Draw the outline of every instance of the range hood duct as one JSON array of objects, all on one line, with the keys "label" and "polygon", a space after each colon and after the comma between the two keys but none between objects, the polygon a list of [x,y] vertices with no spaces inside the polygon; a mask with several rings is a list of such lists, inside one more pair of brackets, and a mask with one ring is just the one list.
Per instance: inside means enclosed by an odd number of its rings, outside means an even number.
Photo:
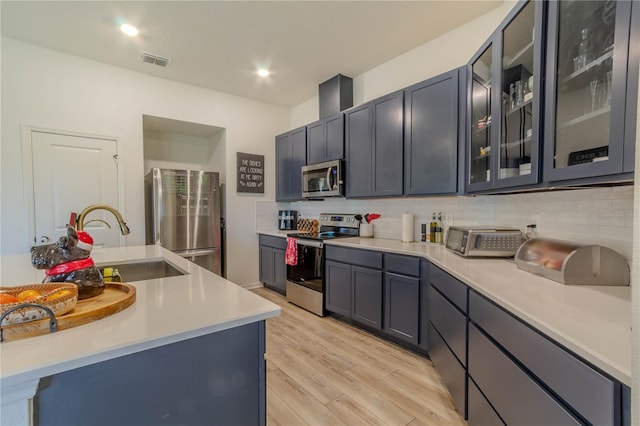
[{"label": "range hood duct", "polygon": [[353,83],[352,79],[341,74],[337,75],[319,85],[319,118],[323,119],[336,113],[340,112],[353,106]]}]

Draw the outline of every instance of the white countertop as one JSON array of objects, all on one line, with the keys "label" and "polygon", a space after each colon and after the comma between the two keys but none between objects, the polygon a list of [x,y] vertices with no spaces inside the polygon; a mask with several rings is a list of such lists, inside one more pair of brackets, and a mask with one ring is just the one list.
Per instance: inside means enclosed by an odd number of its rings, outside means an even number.
[{"label": "white countertop", "polygon": [[[472,288],[583,358],[628,386],[631,386],[632,329],[631,287],[565,285],[519,269],[513,259],[465,258],[450,252],[441,245],[417,242],[406,243],[396,240],[373,238],[342,238],[324,242],[327,244],[396,253],[423,257],[459,279]],[[259,230],[260,234],[285,237],[291,231]]]},{"label": "white countertop", "polygon": [[272,230],[266,229],[268,230],[260,230],[256,232],[260,234],[273,236],[286,238],[288,234],[295,233],[299,231],[293,230]]},{"label": "white countertop", "polygon": [[464,258],[447,250],[441,245],[422,243],[405,243],[395,240],[372,238],[342,238],[325,242],[328,244],[426,257],[431,262],[461,280],[471,288],[495,302],[548,336],[628,386],[631,386],[631,288],[615,286],[575,286],[565,285],[518,269],[513,259]]},{"label": "white countertop", "polygon": [[[0,376],[3,387],[13,385],[68,370],[148,349],[278,316],[281,310],[278,306],[158,246],[139,246],[122,248],[94,249],[92,256],[97,265],[102,266],[115,263],[162,259],[188,274],[181,276],[150,280],[131,283],[136,287],[136,300],[134,304],[121,312],[95,322],[50,334],[0,344]],[[14,286],[41,282],[45,271],[33,269],[29,254],[0,256],[1,286]]]}]

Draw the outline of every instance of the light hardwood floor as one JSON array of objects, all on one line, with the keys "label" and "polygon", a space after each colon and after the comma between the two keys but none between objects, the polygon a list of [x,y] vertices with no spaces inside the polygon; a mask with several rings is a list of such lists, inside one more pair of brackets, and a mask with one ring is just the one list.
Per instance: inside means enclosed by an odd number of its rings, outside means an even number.
[{"label": "light hardwood floor", "polygon": [[283,296],[264,288],[257,288],[253,292],[281,306],[282,315],[266,321],[267,397],[267,425],[412,425],[466,425],[465,421],[455,410],[450,396],[430,360],[329,317],[321,318],[287,302]]}]

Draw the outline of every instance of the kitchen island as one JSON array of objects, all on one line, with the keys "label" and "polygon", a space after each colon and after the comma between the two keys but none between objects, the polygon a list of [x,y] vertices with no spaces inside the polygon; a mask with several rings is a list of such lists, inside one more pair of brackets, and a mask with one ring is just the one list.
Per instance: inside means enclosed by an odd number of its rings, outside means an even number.
[{"label": "kitchen island", "polygon": [[[137,301],[121,312],[92,323],[50,334],[0,344],[0,371],[2,399],[2,424],[25,425],[30,423],[30,402],[33,397],[33,417],[36,424],[223,424],[248,422],[265,424],[264,320],[279,315],[279,307],[157,245],[93,250],[92,256],[98,266],[107,266],[120,263],[165,260],[185,275],[134,282]],[[31,267],[29,255],[0,256],[2,286],[14,286],[41,282],[44,273]]]}]

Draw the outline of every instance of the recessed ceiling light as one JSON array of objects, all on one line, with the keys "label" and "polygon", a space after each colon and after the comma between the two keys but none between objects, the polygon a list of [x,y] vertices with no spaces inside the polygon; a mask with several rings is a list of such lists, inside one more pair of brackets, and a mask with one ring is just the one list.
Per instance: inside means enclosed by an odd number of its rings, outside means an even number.
[{"label": "recessed ceiling light", "polygon": [[121,31],[125,34],[132,37],[136,36],[140,33],[139,32],[137,28],[129,24],[122,24],[120,27]]},{"label": "recessed ceiling light", "polygon": [[270,71],[266,69],[262,68],[257,71],[257,74],[262,77],[266,77],[270,75]]}]

